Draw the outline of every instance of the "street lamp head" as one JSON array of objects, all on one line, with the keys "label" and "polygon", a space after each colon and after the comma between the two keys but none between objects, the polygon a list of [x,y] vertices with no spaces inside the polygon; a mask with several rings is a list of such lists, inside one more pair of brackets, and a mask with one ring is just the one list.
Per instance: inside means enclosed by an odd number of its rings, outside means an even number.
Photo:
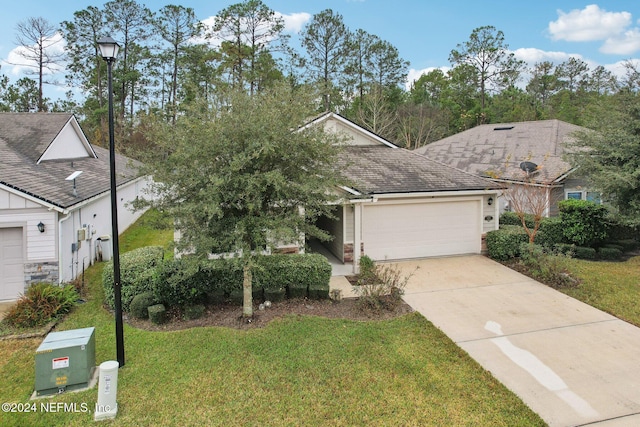
[{"label": "street lamp head", "polygon": [[99,46],[102,58],[107,61],[114,61],[117,57],[120,46],[114,39],[109,36],[105,36],[107,37],[103,37],[97,41],[98,46]]}]

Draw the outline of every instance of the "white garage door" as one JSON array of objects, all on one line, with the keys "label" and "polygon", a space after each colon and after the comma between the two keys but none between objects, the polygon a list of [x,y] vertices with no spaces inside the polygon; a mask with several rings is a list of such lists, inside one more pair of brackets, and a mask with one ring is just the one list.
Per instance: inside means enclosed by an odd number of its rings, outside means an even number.
[{"label": "white garage door", "polygon": [[22,228],[0,228],[0,300],[13,300],[18,298],[20,294],[24,292],[24,280],[23,249]]},{"label": "white garage door", "polygon": [[389,204],[373,204],[364,206],[362,222],[364,249],[365,254],[375,260],[389,260],[477,253],[481,252],[480,201],[468,201],[456,201],[421,203]]}]

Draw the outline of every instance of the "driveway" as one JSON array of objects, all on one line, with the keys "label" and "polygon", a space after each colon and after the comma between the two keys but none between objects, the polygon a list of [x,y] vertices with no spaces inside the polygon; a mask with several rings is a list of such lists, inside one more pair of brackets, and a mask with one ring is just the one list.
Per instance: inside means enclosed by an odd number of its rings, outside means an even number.
[{"label": "driveway", "polygon": [[602,426],[640,426],[640,329],[533,280],[480,255],[400,262],[396,263],[404,272],[415,272],[406,289],[404,300],[440,329],[480,364],[517,395],[551,426],[597,425]]}]

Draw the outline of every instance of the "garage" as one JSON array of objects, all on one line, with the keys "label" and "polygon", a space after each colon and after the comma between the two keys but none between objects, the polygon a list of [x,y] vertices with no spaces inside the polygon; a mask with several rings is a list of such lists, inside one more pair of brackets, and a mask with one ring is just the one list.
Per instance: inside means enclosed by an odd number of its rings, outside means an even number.
[{"label": "garage", "polygon": [[475,253],[480,253],[482,228],[480,222],[481,201],[477,199],[469,200],[449,200],[442,201],[407,203],[380,202],[364,206],[362,217],[362,240],[364,244],[364,253],[375,260],[392,260]]},{"label": "garage", "polygon": [[23,245],[22,228],[0,228],[0,301],[5,300],[16,300],[24,291],[24,286]]}]

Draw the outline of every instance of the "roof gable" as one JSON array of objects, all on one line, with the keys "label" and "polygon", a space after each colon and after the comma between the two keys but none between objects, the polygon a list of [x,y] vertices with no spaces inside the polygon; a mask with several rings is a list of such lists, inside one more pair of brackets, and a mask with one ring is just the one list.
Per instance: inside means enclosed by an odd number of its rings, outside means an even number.
[{"label": "roof gable", "polygon": [[38,163],[49,160],[67,160],[85,158],[91,157],[95,158],[96,154],[79,126],[74,116],[71,116],[67,122],[51,142],[41,155],[37,162]]},{"label": "roof gable", "polygon": [[397,146],[376,134],[367,130],[342,116],[336,113],[328,112],[309,122],[305,127],[310,126],[315,126],[321,124],[324,126],[325,131],[333,132],[345,136],[347,146],[386,146],[392,148],[398,148]]}]

